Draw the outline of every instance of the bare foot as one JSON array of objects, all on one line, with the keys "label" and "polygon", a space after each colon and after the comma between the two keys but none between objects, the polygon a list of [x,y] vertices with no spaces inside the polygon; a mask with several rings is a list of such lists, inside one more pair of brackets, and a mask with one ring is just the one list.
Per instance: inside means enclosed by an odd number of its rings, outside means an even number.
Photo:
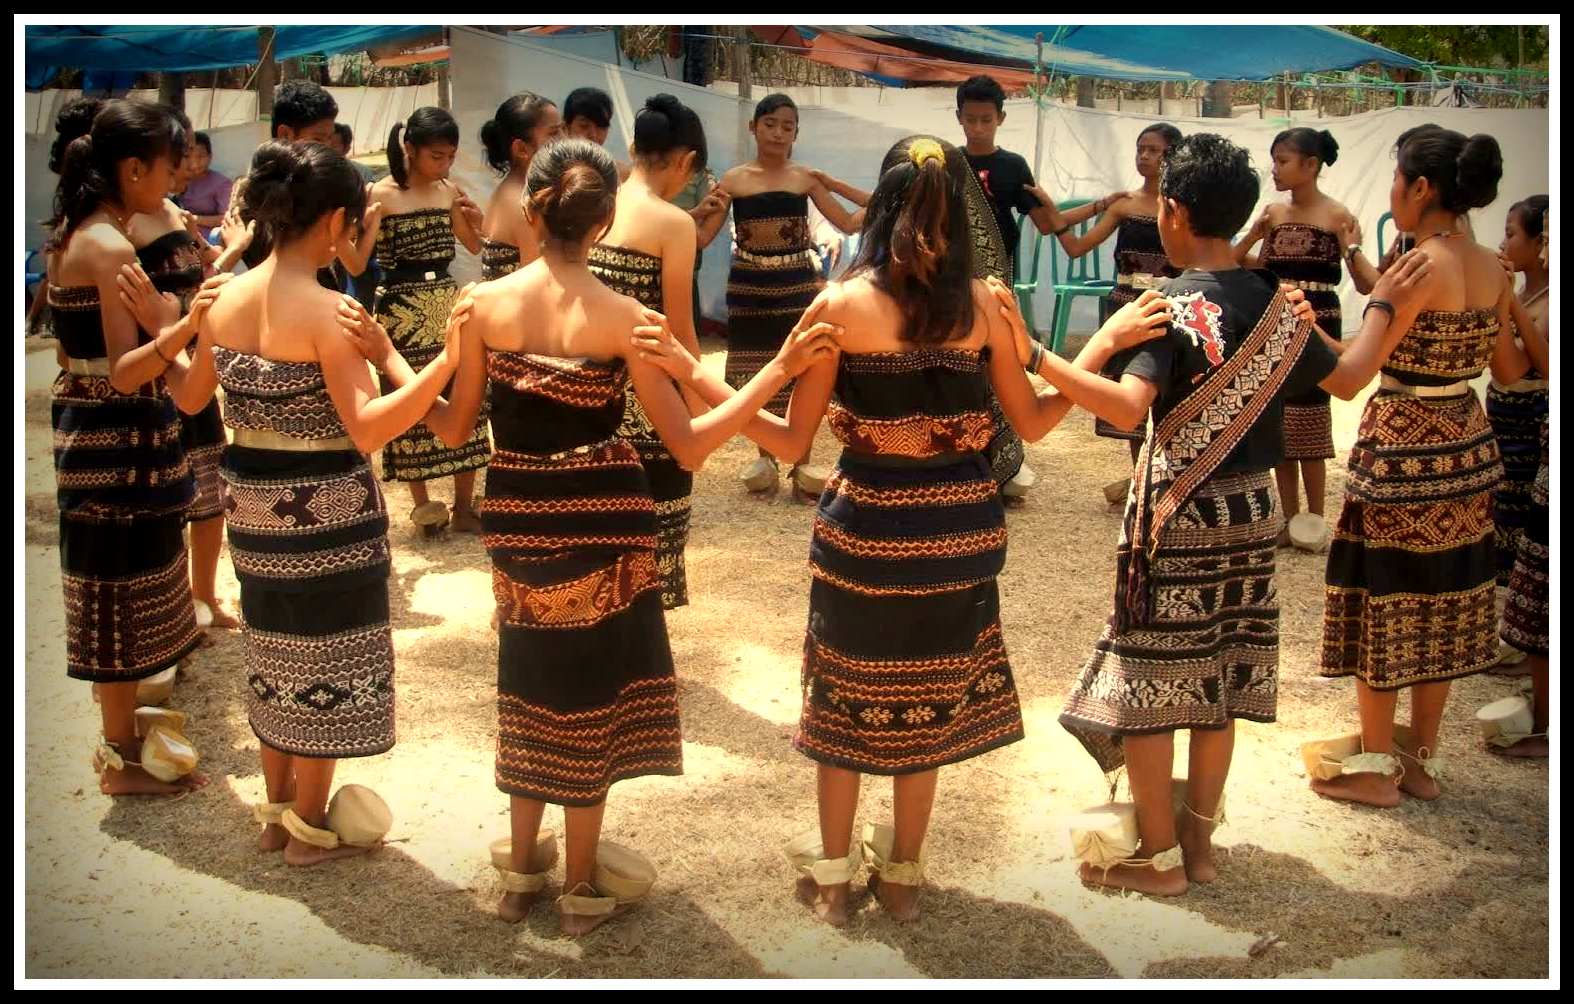
[{"label": "bare foot", "polygon": [[1331,780],[1312,780],[1311,789],[1318,794],[1331,799],[1354,802],[1381,808],[1391,808],[1399,805],[1402,800],[1400,789],[1389,776],[1370,772],[1343,774]]},{"label": "bare foot", "polygon": [[869,888],[885,911],[895,922],[906,923],[916,920],[920,913],[918,905],[918,887],[890,882],[881,882],[878,874],[872,874],[869,879]]},{"label": "bare foot", "polygon": [[331,860],[362,855],[380,846],[380,843],[369,847],[362,847],[343,844],[333,849],[324,849],[304,842],[291,837],[284,850],[285,863],[293,866],[308,867]]},{"label": "bare foot", "polygon": [[511,924],[520,922],[527,916],[533,903],[538,897],[540,893],[519,893],[505,892],[500,899],[497,910],[499,918]]},{"label": "bare foot", "polygon": [[476,534],[481,533],[481,523],[477,513],[472,509],[453,508],[450,525],[452,531]]},{"label": "bare foot", "polygon": [[261,851],[269,853],[283,850],[289,842],[290,836],[281,824],[267,824],[262,832],[259,845]]},{"label": "bare foot", "polygon": [[850,888],[849,882],[821,887],[810,877],[804,875],[797,880],[795,890],[798,901],[811,908],[818,918],[833,927],[844,927],[848,919],[848,900]]},{"label": "bare foot", "polygon": [[1177,831],[1183,854],[1185,871],[1189,881],[1204,884],[1212,883],[1217,877],[1217,869],[1212,859],[1211,833],[1213,826],[1211,822],[1197,819],[1184,809],[1177,818]]},{"label": "bare foot", "polygon": [[234,616],[225,611],[216,599],[202,600],[209,608],[212,618],[211,627],[226,630],[235,630],[240,628],[241,624]]},{"label": "bare foot", "polygon": [[624,912],[624,907],[620,906],[611,912],[589,916],[568,913],[560,911],[560,929],[562,933],[570,937],[579,937],[589,933],[607,921]]},{"label": "bare foot", "polygon": [[1401,778],[1400,787],[1406,794],[1424,801],[1436,800],[1442,794],[1440,786],[1436,780],[1425,773],[1419,764],[1407,757],[1402,756],[1401,760],[1404,766],[1404,772]]},{"label": "bare foot", "polygon": [[100,775],[100,789],[103,794],[114,796],[139,795],[160,795],[181,794],[201,788],[208,783],[207,776],[194,772],[168,783],[157,780],[140,766],[128,763],[123,769],[106,768]]},{"label": "bare foot", "polygon": [[1085,886],[1123,889],[1158,896],[1176,896],[1184,894],[1188,888],[1188,881],[1184,867],[1160,871],[1148,866],[1131,866],[1119,865],[1106,870],[1083,861],[1080,870],[1080,878]]},{"label": "bare foot", "polygon": [[1547,736],[1530,736],[1508,747],[1499,747],[1487,744],[1488,751],[1500,756],[1515,758],[1547,758],[1549,754],[1549,744]]}]

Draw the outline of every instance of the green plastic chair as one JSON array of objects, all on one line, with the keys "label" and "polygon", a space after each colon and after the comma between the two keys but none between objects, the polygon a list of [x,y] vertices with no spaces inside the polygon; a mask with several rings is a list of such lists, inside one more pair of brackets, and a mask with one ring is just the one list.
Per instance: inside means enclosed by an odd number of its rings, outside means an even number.
[{"label": "green plastic chair", "polygon": [[[1051,266],[1052,288],[1055,295],[1055,310],[1050,336],[1049,348],[1058,354],[1065,341],[1072,306],[1076,297],[1094,297],[1101,300],[1107,298],[1114,286],[1114,279],[1102,279],[1100,257],[1095,248],[1076,260],[1066,259],[1066,274],[1063,281],[1061,271],[1061,259],[1066,256],[1056,239],[1051,249]],[[1063,212],[1085,205],[1094,200],[1080,199],[1061,202],[1056,207]],[[1074,231],[1080,236],[1085,234],[1095,218],[1091,218],[1077,225]],[[1038,249],[1036,240],[1034,253],[1035,275],[1038,261]],[[1040,240],[1044,236],[1034,233]]]},{"label": "green plastic chair", "polygon": [[1379,218],[1377,226],[1377,260],[1381,261],[1383,257],[1387,252],[1387,248],[1384,239],[1384,234],[1386,226],[1392,221],[1392,212],[1384,212]]}]

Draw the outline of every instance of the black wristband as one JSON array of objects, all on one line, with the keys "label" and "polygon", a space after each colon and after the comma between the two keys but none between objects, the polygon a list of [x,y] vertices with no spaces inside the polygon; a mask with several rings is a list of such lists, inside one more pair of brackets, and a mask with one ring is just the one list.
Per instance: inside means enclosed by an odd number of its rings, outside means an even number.
[{"label": "black wristband", "polygon": [[1389,301],[1377,298],[1374,298],[1369,300],[1362,313],[1363,320],[1367,313],[1373,309],[1377,309],[1387,313],[1391,323],[1396,318],[1396,312],[1394,306]]}]

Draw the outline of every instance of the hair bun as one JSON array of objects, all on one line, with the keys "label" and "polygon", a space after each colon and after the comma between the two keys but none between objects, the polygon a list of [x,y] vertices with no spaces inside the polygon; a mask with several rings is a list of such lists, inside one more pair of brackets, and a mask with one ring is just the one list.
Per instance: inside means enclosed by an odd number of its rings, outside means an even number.
[{"label": "hair bun", "polygon": [[1503,165],[1501,149],[1494,137],[1486,134],[1477,134],[1468,138],[1456,161],[1456,183],[1469,208],[1485,207],[1496,199],[1498,184],[1502,177]]},{"label": "hair bun", "polygon": [[1339,144],[1331,132],[1325,129],[1319,132],[1320,148],[1320,160],[1324,166],[1330,166],[1336,162],[1339,152]]}]

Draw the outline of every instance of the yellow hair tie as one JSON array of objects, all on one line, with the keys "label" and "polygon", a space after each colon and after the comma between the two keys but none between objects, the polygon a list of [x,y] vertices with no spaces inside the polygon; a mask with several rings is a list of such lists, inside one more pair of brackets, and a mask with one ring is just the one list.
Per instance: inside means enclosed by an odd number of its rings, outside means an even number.
[{"label": "yellow hair tie", "polygon": [[924,138],[914,141],[909,148],[909,156],[913,163],[920,168],[930,160],[944,160],[944,149],[938,141],[928,138]]}]

